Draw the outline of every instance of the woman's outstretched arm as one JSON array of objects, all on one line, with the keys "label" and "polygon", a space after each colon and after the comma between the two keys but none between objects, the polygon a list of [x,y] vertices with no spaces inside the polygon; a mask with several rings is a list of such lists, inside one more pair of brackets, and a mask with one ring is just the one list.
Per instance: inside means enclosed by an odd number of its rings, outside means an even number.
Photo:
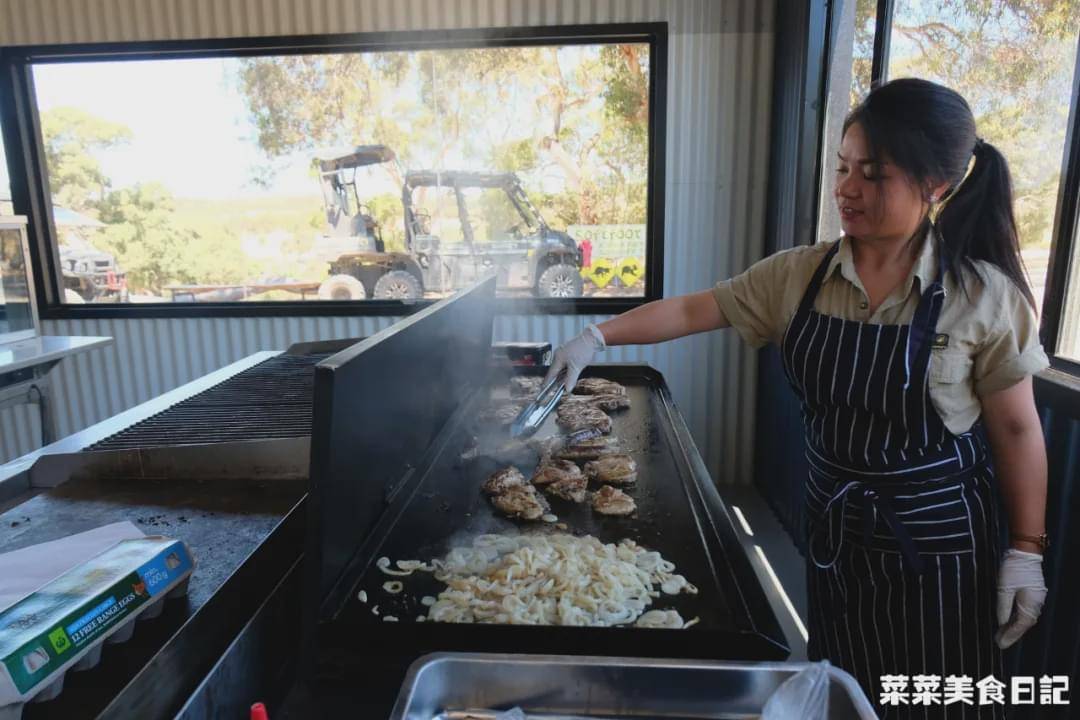
[{"label": "woman's outstretched arm", "polygon": [[712,292],[709,290],[655,301],[635,308],[598,325],[607,346],[656,343],[729,326]]},{"label": "woman's outstretched arm", "polygon": [[560,372],[565,372],[564,385],[568,391],[572,390],[581,371],[591,363],[596,352],[608,346],[656,343],[710,330],[730,326],[711,290],[695,293],[651,302],[624,313],[596,326],[589,325],[585,331],[556,350],[546,379],[550,380]]}]

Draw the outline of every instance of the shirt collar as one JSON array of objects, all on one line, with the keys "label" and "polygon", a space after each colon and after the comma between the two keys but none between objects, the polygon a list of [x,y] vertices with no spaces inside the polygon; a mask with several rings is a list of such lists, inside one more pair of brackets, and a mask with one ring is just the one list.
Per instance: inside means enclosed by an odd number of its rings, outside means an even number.
[{"label": "shirt collar", "polygon": [[[930,241],[937,237],[936,229],[931,226],[928,236],[923,243],[918,256],[910,274],[905,281],[903,289],[903,297],[910,295],[916,278],[918,279],[920,292],[936,280],[937,271],[935,242]],[[840,247],[832,259],[826,271],[826,279],[831,277],[838,268],[841,276],[865,292],[854,265],[851,238],[845,235],[839,239]]]}]

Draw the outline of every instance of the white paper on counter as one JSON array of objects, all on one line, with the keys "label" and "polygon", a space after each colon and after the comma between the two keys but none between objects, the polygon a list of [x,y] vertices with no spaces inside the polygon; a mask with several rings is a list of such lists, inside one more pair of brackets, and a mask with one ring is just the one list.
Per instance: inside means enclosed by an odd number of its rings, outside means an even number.
[{"label": "white paper on counter", "polygon": [[70,536],[13,551],[0,555],[0,612],[37,590],[69,570],[89,560],[122,540],[144,537],[144,533],[130,521],[122,521]]}]

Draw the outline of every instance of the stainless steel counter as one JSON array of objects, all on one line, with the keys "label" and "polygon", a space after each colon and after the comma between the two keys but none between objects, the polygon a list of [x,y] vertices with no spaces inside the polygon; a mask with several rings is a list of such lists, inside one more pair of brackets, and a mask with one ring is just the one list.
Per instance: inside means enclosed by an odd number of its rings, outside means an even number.
[{"label": "stainless steel counter", "polygon": [[113,342],[112,337],[78,336],[42,336],[17,342],[0,345],[0,375],[35,366],[48,364],[75,354],[106,346]]},{"label": "stainless steel counter", "polygon": [[[27,339],[0,344],[0,408],[22,405],[37,404],[40,417],[41,444],[45,445],[54,441],[58,433],[55,411],[52,406],[50,375],[56,364],[67,357],[111,344],[112,337],[38,336]],[[3,496],[0,491],[0,503]]]}]

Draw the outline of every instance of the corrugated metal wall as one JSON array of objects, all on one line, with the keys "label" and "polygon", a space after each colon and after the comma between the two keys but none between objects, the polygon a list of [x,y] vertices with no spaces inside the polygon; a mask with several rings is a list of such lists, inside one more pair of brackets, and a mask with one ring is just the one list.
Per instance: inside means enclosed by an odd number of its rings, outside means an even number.
[{"label": "corrugated metal wall", "polygon": [[[0,45],[474,27],[650,21],[669,22],[669,49],[664,286],[666,296],[699,290],[740,271],[762,255],[767,175],[773,45],[773,3],[751,0],[281,0],[0,0]],[[46,333],[108,335],[116,337],[115,347],[63,362],[56,374],[56,404],[61,433],[72,432],[257,350],[282,348],[299,340],[366,335],[390,321],[382,318],[255,318],[247,319],[141,320],[45,322]],[[611,350],[605,360],[648,362],[663,371],[715,478],[721,482],[750,482],[756,358],[730,331],[649,347]],[[563,341],[600,316],[517,316],[499,318],[498,339]],[[32,409],[0,413],[0,461],[33,449],[39,433]]]}]

